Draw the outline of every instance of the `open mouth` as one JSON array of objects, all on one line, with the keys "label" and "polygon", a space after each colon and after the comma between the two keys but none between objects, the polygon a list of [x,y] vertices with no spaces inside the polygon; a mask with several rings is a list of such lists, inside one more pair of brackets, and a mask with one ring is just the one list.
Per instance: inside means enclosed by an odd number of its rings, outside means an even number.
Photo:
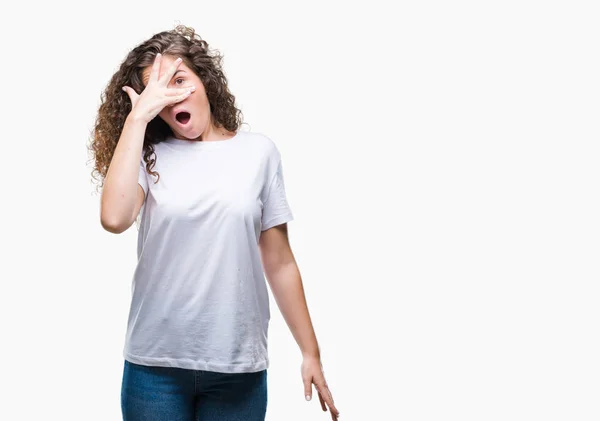
[{"label": "open mouth", "polygon": [[187,124],[189,121],[191,117],[190,113],[188,112],[178,112],[175,117],[177,121],[183,125]]}]

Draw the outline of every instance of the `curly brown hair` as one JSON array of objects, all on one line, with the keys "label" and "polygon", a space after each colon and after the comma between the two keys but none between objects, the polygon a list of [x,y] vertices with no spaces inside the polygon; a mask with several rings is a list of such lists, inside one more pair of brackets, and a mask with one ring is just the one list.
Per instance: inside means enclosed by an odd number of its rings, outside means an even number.
[{"label": "curly brown hair", "polygon": [[[144,69],[152,65],[157,54],[181,57],[186,65],[198,75],[204,85],[211,112],[211,118],[217,127],[222,127],[230,131],[237,131],[243,123],[243,115],[235,105],[235,97],[230,93],[227,80],[222,69],[223,56],[219,51],[208,47],[208,43],[199,36],[193,28],[179,24],[172,30],[157,33],[131,50],[102,93],[101,100],[94,127],[90,133],[90,143],[88,147],[95,165],[91,175],[94,180],[100,174],[100,183],[98,187],[102,186],[127,117],[132,108],[129,96],[121,89],[125,85],[131,86],[139,95],[145,87],[142,78]],[[143,156],[147,172],[160,178],[158,173],[152,171],[156,160],[154,145],[162,141],[168,136],[173,134],[171,128],[157,115],[146,127],[143,149]]]}]

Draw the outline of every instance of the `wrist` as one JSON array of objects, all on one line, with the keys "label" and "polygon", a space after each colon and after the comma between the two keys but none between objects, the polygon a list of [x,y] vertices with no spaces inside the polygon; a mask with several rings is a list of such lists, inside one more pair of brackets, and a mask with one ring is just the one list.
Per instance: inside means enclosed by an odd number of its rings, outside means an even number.
[{"label": "wrist", "polygon": [[149,123],[145,119],[138,115],[132,112],[130,112],[127,117],[126,119],[128,123],[136,125],[145,126]]},{"label": "wrist", "polygon": [[302,355],[303,359],[312,360],[319,360],[320,362],[320,354],[318,350],[314,351],[306,352],[302,352]]}]

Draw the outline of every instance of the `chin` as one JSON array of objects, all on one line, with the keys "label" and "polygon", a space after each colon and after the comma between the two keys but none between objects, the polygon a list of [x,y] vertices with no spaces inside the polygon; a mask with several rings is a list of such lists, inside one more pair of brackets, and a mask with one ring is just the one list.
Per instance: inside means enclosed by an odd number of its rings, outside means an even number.
[{"label": "chin", "polygon": [[182,131],[180,127],[175,128],[171,127],[172,132],[178,136],[183,137],[189,140],[197,138],[200,134],[195,134],[198,132],[192,127],[188,128],[188,130],[183,130]]}]

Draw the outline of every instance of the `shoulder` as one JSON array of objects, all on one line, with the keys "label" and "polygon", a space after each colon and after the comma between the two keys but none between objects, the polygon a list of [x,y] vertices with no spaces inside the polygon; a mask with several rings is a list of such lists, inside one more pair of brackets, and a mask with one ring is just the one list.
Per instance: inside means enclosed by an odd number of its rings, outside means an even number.
[{"label": "shoulder", "polygon": [[242,132],[243,140],[246,146],[246,156],[248,157],[252,156],[266,171],[270,173],[274,171],[280,163],[281,159],[280,151],[275,141],[269,136],[262,133],[254,132]]},{"label": "shoulder", "polygon": [[241,131],[240,133],[244,138],[244,142],[249,146],[263,153],[264,155],[277,158],[279,155],[279,150],[275,141],[270,137],[263,133],[257,132],[251,132]]}]

